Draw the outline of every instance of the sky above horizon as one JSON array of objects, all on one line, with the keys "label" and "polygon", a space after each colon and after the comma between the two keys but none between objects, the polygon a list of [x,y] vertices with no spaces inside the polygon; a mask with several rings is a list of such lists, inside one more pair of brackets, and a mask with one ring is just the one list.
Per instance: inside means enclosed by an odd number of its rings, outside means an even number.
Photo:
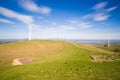
[{"label": "sky above horizon", "polygon": [[53,39],[51,38],[58,39],[56,38],[65,39],[120,39],[120,0],[0,0],[0,39],[21,39],[28,38],[28,29],[31,25],[32,27],[32,39]]}]

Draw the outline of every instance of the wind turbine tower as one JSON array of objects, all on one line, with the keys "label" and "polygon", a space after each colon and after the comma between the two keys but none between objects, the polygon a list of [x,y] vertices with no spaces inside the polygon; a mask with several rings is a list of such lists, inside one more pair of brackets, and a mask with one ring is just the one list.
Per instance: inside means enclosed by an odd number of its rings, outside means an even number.
[{"label": "wind turbine tower", "polygon": [[108,47],[110,47],[110,39],[108,39]]},{"label": "wind turbine tower", "polygon": [[29,30],[28,37],[29,42],[31,40],[31,36],[32,26],[34,25],[31,24],[29,25],[28,26]]}]

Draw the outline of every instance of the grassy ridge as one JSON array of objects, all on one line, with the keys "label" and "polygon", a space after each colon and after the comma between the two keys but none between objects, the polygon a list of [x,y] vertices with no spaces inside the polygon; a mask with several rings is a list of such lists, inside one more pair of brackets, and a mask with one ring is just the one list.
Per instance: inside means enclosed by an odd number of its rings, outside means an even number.
[{"label": "grassy ridge", "polygon": [[98,47],[104,49],[118,53],[120,53],[120,44],[118,45],[111,45],[110,47],[100,46]]},{"label": "grassy ridge", "polygon": [[[0,74],[1,80],[66,80],[64,79],[69,80],[119,80],[120,68],[120,63],[119,61],[111,62],[100,62],[102,63],[96,62],[91,62],[90,55],[105,55],[106,53],[101,50],[101,51],[98,49],[94,50],[95,46],[94,48],[89,46],[88,46],[84,47],[84,45],[80,44],[76,44],[81,47],[83,48],[81,48],[77,47],[72,44],[68,42],[60,41],[44,40],[39,41],[35,40],[36,41],[27,41],[4,44],[1,44],[0,47]],[[12,60],[16,58],[19,58],[22,57],[29,58],[27,57],[37,58],[37,60],[27,64],[19,66],[12,66]],[[87,49],[86,47],[87,47],[89,48]]]}]

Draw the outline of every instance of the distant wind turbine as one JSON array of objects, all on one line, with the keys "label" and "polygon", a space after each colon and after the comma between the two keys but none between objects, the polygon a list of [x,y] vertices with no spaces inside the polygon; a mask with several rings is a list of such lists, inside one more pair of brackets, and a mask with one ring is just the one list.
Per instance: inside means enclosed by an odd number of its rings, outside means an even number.
[{"label": "distant wind turbine", "polygon": [[110,39],[108,39],[108,47],[110,47]]},{"label": "distant wind turbine", "polygon": [[33,24],[29,24],[28,26],[29,30],[28,35],[28,40],[31,40],[31,37],[32,33],[31,35]]}]

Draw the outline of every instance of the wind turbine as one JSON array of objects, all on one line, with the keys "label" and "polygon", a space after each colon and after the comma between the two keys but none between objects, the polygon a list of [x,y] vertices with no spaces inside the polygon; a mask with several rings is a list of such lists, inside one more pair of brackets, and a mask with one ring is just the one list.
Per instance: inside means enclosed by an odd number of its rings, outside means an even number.
[{"label": "wind turbine", "polygon": [[29,28],[28,35],[28,39],[30,42],[31,38],[32,33],[31,35],[33,24],[29,24],[28,27]]},{"label": "wind turbine", "polygon": [[108,47],[110,47],[110,39],[108,39]]}]

